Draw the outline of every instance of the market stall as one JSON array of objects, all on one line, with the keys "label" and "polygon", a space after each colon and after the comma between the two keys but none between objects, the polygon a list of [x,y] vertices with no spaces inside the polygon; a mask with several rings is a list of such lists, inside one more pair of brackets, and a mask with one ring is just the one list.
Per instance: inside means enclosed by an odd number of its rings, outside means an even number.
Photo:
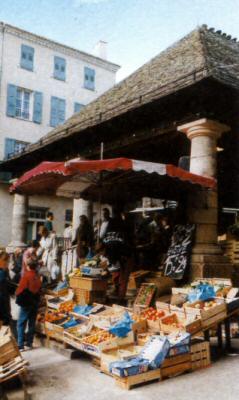
[{"label": "market stall", "polygon": [[[228,342],[228,320],[239,312],[238,289],[232,288],[232,284],[223,282],[219,285],[213,281],[203,283],[199,282],[183,288],[181,293],[179,287],[174,287],[171,294],[172,279],[182,278],[188,261],[191,247],[193,228],[191,224],[183,228],[178,227],[169,248],[166,263],[166,277],[161,278],[162,273],[156,275],[145,271],[131,276],[129,284],[134,286],[136,294],[133,306],[128,308],[114,304],[107,304],[107,279],[104,274],[105,261],[101,260],[99,254],[92,259],[83,261],[80,266],[69,274],[67,282],[61,282],[52,290],[45,289],[41,308],[39,312],[37,328],[40,333],[47,336],[48,341],[55,340],[73,348],[83,351],[92,357],[93,361],[103,372],[111,375],[120,386],[129,389],[138,384],[157,379],[162,380],[187,371],[193,371],[210,365],[209,333],[213,327],[220,331],[222,324],[226,326]],[[195,175],[174,166],[123,159],[89,161],[73,160],[64,163],[43,163],[25,174],[12,186],[11,191],[24,194],[55,193],[62,192],[64,185],[71,183],[74,188],[74,196],[78,192],[83,198],[96,200],[100,198],[104,202],[113,203],[117,200],[125,203],[131,199],[137,200],[144,195],[154,197],[161,195],[165,198],[178,198],[201,187],[212,191],[216,185],[216,180]],[[160,291],[160,281],[166,282],[166,291]],[[219,341],[222,342],[222,335],[218,335]],[[143,282],[137,278],[143,276]],[[161,296],[167,292],[167,298]]]},{"label": "market stall", "polygon": [[[39,317],[45,330],[40,334],[46,334],[49,340],[53,339],[63,343],[68,346],[86,353],[90,356],[93,364],[103,372],[111,376],[117,384],[126,389],[149,381],[160,380],[178,375],[188,371],[192,372],[211,365],[210,344],[210,335],[216,336],[214,332],[221,332],[218,336],[218,349],[228,351],[230,336],[230,321],[239,315],[239,289],[233,287],[230,280],[211,279],[203,281],[196,281],[181,288],[177,287],[172,288],[171,294],[166,302],[157,297],[157,290],[153,284],[142,284],[132,308],[126,308],[115,304],[111,306],[97,303],[81,306],[75,302],[70,288],[64,292],[65,296],[47,296],[47,306],[45,310]],[[222,326],[225,332],[225,346],[222,339]]]}]

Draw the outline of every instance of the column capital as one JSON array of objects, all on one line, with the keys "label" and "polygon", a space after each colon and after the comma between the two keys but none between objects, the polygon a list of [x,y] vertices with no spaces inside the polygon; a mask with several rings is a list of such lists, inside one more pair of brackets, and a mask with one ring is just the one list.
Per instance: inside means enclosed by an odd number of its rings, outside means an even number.
[{"label": "column capital", "polygon": [[177,130],[181,132],[185,133],[190,140],[196,137],[203,136],[207,136],[213,139],[219,139],[222,133],[230,130],[230,127],[217,121],[208,119],[207,118],[204,118],[184,124],[177,127]]}]

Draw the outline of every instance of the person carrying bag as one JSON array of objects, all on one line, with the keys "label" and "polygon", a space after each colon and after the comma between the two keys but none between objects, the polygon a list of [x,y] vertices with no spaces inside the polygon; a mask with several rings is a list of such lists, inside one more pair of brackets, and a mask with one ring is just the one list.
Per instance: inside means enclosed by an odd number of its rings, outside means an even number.
[{"label": "person carrying bag", "polygon": [[18,342],[18,346],[21,352],[25,350],[24,344],[25,330],[28,323],[28,330],[26,340],[27,344],[26,349],[32,349],[33,343],[38,306],[40,298],[41,279],[37,272],[38,263],[36,258],[30,258],[27,263],[27,271],[21,279],[18,288],[16,292],[16,302],[20,307],[20,311],[19,318],[17,324]]}]

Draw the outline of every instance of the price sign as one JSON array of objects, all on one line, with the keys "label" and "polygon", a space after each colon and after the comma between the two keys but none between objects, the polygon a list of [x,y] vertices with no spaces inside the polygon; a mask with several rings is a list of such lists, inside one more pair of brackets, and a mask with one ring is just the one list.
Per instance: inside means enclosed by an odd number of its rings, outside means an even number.
[{"label": "price sign", "polygon": [[192,246],[192,242],[195,229],[195,225],[188,224],[186,225],[176,225],[173,234],[171,244],[169,248],[167,253],[167,257],[165,263],[165,270],[164,275],[176,280],[180,280],[182,279],[190,261],[191,250]]}]

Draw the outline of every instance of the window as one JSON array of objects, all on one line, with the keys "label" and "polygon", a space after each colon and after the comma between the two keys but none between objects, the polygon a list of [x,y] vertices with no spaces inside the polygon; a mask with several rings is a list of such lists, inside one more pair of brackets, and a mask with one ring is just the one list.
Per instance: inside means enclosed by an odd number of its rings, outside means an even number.
[{"label": "window", "polygon": [[65,122],[65,106],[66,104],[65,99],[58,98],[53,96],[52,98],[51,96],[51,108],[50,121],[50,125],[51,127],[55,127],[60,124]]},{"label": "window", "polygon": [[13,139],[9,138],[5,138],[5,145],[4,158],[7,159],[18,153],[20,153],[26,148],[29,143],[30,142],[26,142]]},{"label": "window", "polygon": [[55,56],[54,59],[54,78],[57,79],[64,81],[65,81],[66,77],[66,60],[63,58]]},{"label": "window", "polygon": [[16,116],[25,119],[30,119],[30,104],[31,92],[21,88],[17,88],[16,101]]},{"label": "window", "polygon": [[7,116],[20,118],[26,120],[30,120],[36,123],[41,123],[42,119],[42,110],[43,96],[41,92],[36,92],[10,84],[8,84],[7,91]]},{"label": "window", "polygon": [[71,223],[73,218],[73,210],[71,209],[66,209],[65,212],[65,222]]},{"label": "window", "polygon": [[74,113],[79,112],[85,107],[83,104],[76,102],[74,104]]},{"label": "window", "polygon": [[84,87],[87,89],[91,90],[95,90],[95,70],[87,67],[85,67],[84,70]]},{"label": "window", "polygon": [[26,69],[30,71],[33,71],[34,55],[34,48],[31,47],[27,45],[23,45],[22,43],[21,48],[21,57],[20,64],[21,68],[22,68]]},{"label": "window", "polygon": [[48,210],[49,209],[44,207],[30,206],[28,209],[28,217],[29,219],[40,220],[45,220],[46,218],[46,214]]}]

